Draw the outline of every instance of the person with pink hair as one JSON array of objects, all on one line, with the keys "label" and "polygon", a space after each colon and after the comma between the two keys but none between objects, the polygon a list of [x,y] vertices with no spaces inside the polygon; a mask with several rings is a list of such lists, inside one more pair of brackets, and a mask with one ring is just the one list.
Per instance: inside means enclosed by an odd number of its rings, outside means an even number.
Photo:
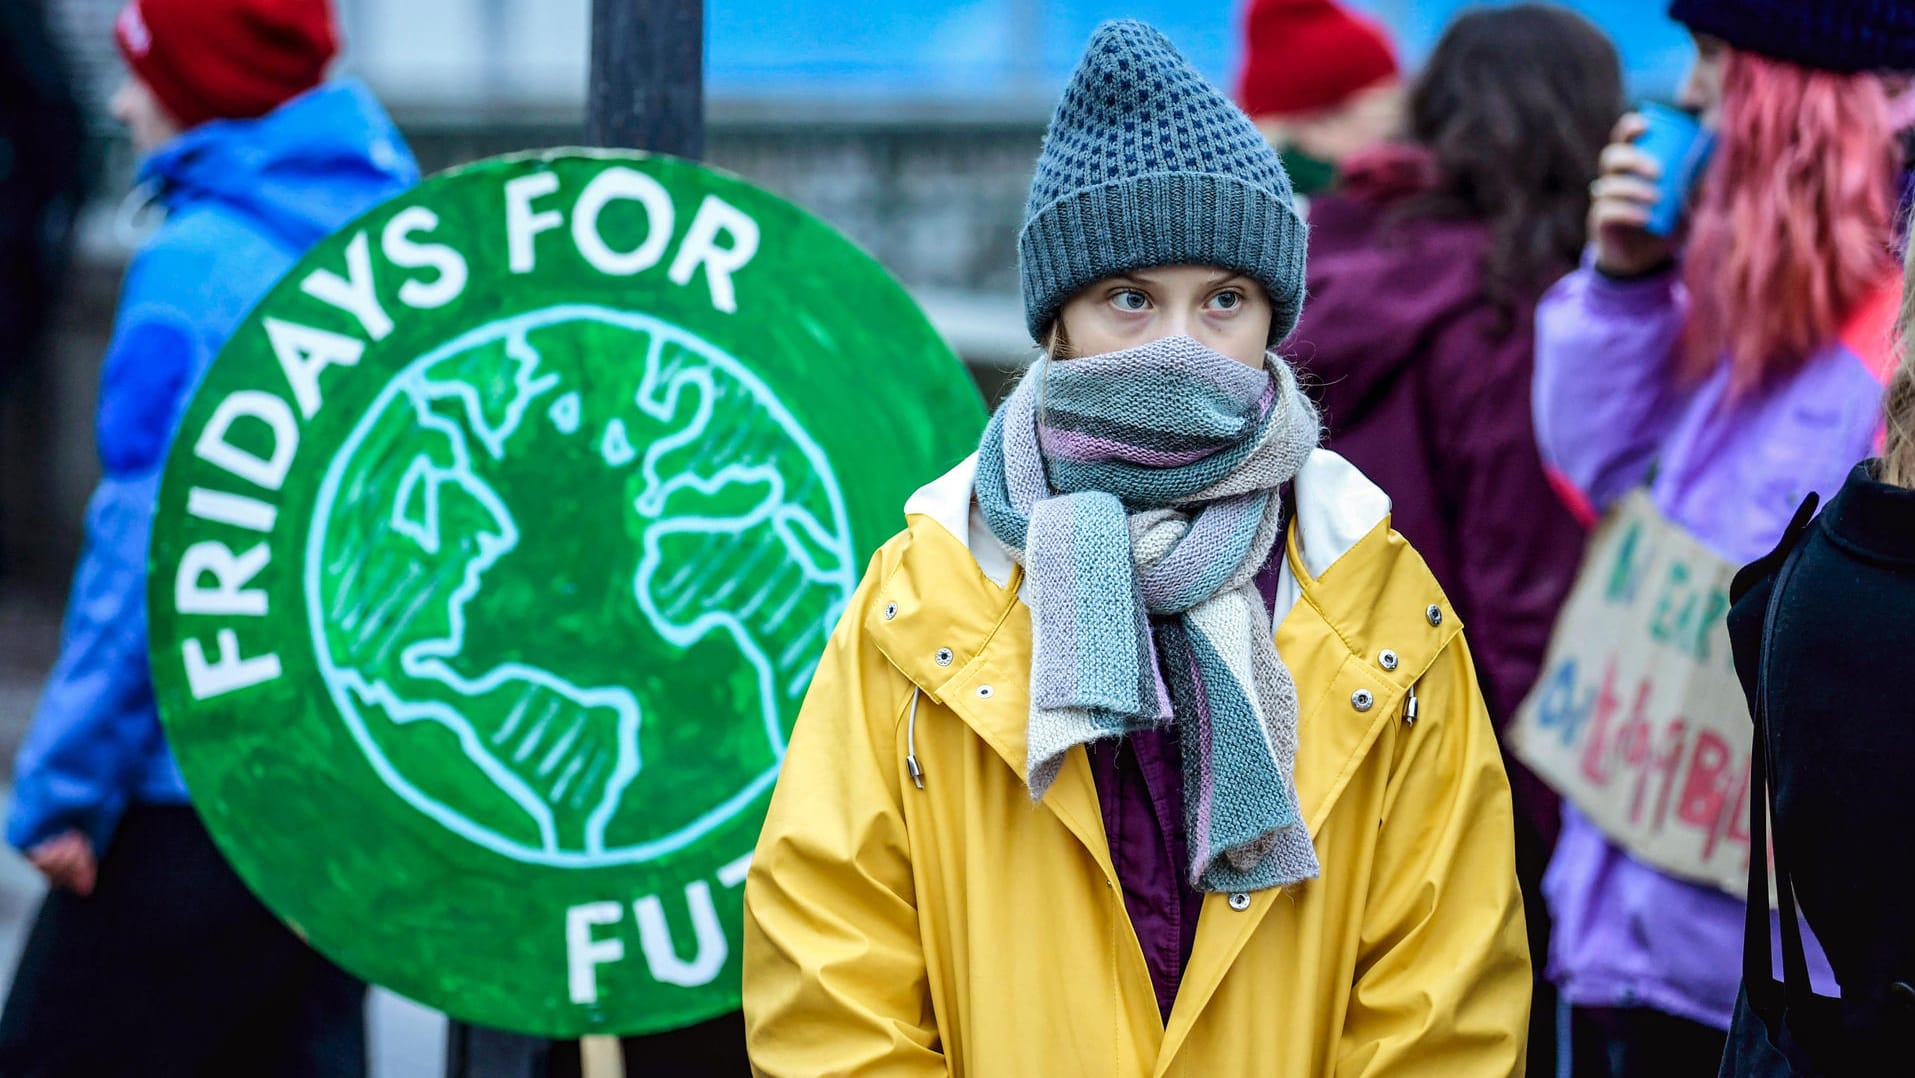
[{"label": "person with pink hair", "polygon": [[[1552,289],[1539,306],[1533,404],[1539,446],[1561,489],[1593,516],[1644,485],[1661,513],[1731,563],[1746,563],[1774,547],[1806,493],[1833,494],[1880,438],[1882,384],[1894,365],[1889,331],[1901,287],[1891,249],[1903,172],[1896,72],[1915,70],[1915,5],[1889,0],[1673,0],[1669,13],[1695,33],[1697,54],[1680,99],[1718,139],[1714,158],[1689,207],[1686,234],[1662,238],[1646,228],[1659,197],[1657,161],[1634,144],[1648,127],[1640,115],[1621,120],[1594,182],[1584,265]],[[1669,876],[1635,859],[1568,804],[1544,888],[1554,923],[1548,971],[1571,1010],[1574,1075],[1715,1074],[1737,996],[1745,907],[1738,897]],[[1819,950],[1812,957],[1822,991],[1836,987]]]}]

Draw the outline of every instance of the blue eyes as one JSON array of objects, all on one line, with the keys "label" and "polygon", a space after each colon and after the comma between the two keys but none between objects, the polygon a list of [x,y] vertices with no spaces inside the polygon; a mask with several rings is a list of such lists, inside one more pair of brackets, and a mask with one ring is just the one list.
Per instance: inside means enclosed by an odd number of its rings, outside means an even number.
[{"label": "blue eyes", "polygon": [[[1150,308],[1152,301],[1146,293],[1138,290],[1127,289],[1112,294],[1110,302],[1118,310],[1127,313],[1140,313]],[[1206,308],[1220,312],[1232,312],[1242,307],[1246,301],[1242,292],[1232,289],[1226,289],[1209,298],[1205,304]]]}]

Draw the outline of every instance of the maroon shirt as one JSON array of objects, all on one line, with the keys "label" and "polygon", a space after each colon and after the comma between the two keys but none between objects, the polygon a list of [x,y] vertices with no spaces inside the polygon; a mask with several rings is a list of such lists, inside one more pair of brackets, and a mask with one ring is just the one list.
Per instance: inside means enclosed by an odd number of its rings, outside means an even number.
[{"label": "maroon shirt", "polygon": [[[1087,746],[1113,865],[1123,890],[1126,908],[1142,948],[1162,1017],[1167,1022],[1194,944],[1203,895],[1188,883],[1190,864],[1184,818],[1182,756],[1175,728],[1142,731],[1123,739]],[[1281,540],[1255,581],[1267,604],[1273,608],[1284,548]]]}]

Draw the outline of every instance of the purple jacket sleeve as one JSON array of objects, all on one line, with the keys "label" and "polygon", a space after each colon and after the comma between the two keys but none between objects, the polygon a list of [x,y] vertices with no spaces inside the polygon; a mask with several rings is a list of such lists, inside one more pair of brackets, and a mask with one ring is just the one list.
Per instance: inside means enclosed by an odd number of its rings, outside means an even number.
[{"label": "purple jacket sleeve", "polygon": [[1579,497],[1591,517],[1647,478],[1658,448],[1675,417],[1681,394],[1672,373],[1687,304],[1673,269],[1638,280],[1618,282],[1597,273],[1586,257],[1584,266],[1559,282],[1545,296],[1537,310],[1533,407],[1535,430],[1544,463],[1567,495]]}]

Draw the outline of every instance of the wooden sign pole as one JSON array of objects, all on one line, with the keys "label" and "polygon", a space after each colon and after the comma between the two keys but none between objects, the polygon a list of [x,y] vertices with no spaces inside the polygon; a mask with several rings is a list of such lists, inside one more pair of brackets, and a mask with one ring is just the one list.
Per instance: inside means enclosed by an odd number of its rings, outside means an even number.
[{"label": "wooden sign pole", "polygon": [[[703,0],[594,0],[586,125],[588,144],[651,151],[697,160],[704,155]],[[742,1020],[735,1014],[686,1030],[639,1038],[586,1037],[578,1046],[576,1071],[571,1062],[570,1046],[453,1023],[448,1035],[447,1078],[616,1078],[620,1075],[699,1073],[745,1073]],[[678,1069],[684,1063],[695,1063],[694,1072]]]},{"label": "wooden sign pole", "polygon": [[[695,160],[702,158],[705,144],[703,77],[703,0],[593,0],[592,50],[587,103],[587,141],[593,145],[658,152]],[[678,1055],[677,1034],[669,1033],[647,1038],[586,1038],[581,1044],[582,1078],[615,1078],[619,1075],[679,1073],[668,1061],[661,1070],[652,1061]],[[739,1060],[744,1061],[740,1029]]]}]

